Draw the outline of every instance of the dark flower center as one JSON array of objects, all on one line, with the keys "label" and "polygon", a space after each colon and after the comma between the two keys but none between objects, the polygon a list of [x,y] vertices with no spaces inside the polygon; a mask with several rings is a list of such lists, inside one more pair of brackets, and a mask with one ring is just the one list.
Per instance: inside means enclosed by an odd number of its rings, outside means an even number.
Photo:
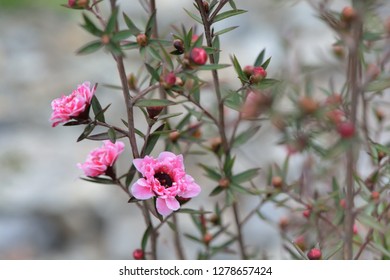
[{"label": "dark flower center", "polygon": [[171,178],[167,173],[163,172],[159,172],[154,175],[154,176],[160,183],[160,184],[166,188],[169,187],[171,187],[173,182]]}]

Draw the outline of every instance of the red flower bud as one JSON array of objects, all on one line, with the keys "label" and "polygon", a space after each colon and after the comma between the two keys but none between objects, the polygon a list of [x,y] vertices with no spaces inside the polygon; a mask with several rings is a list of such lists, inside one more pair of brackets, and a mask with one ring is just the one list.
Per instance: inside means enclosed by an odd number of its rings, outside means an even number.
[{"label": "red flower bud", "polygon": [[144,34],[140,33],[142,34],[138,34],[136,38],[136,40],[139,46],[144,47],[148,44],[148,37]]},{"label": "red flower bud", "polygon": [[346,22],[350,22],[356,19],[357,15],[357,14],[356,10],[352,7],[350,6],[346,6],[348,7],[344,7],[343,11],[342,9],[341,18]]},{"label": "red flower bud", "polygon": [[253,70],[252,75],[250,77],[250,82],[253,83],[257,83],[264,79],[267,75],[267,74],[266,70],[262,67],[254,67]]},{"label": "red flower bud", "polygon": [[184,53],[184,45],[182,40],[180,39],[176,39],[173,41],[173,45],[178,52],[183,53]]},{"label": "red flower bud", "polygon": [[243,71],[248,78],[253,74],[254,67],[250,65],[248,65],[244,67],[243,70]]},{"label": "red flower bud", "polygon": [[168,74],[163,77],[163,79],[162,84],[165,89],[169,89],[176,84],[176,76],[174,72],[169,72]]},{"label": "red flower bud", "polygon": [[192,43],[195,43],[199,38],[199,36],[195,34],[193,34],[191,40]]},{"label": "red flower bud", "polygon": [[310,97],[303,96],[299,101],[299,106],[303,113],[308,114],[312,114],[316,112],[318,108],[318,104],[315,100]]},{"label": "red flower bud", "polygon": [[190,54],[190,58],[192,62],[198,65],[204,65],[207,61],[208,57],[206,51],[202,48],[193,48]]},{"label": "red flower bud", "polygon": [[376,203],[378,201],[380,197],[380,193],[376,191],[373,191],[371,194],[371,199],[375,201]]},{"label": "red flower bud", "polygon": [[68,7],[75,9],[85,9],[89,7],[89,0],[68,0]]},{"label": "red flower bud", "polygon": [[346,209],[346,200],[345,199],[341,199],[339,205],[340,203],[340,206],[344,209]]},{"label": "red flower bud", "polygon": [[289,224],[289,222],[288,218],[284,217],[282,217],[279,221],[279,226],[282,231],[285,231],[287,228]]},{"label": "red flower bud", "polygon": [[320,250],[321,249],[314,248],[312,249],[307,253],[307,258],[308,256],[309,260],[320,260],[322,256],[322,254]]},{"label": "red flower bud", "polygon": [[140,260],[144,259],[144,253],[142,249],[137,249],[133,251],[133,258],[136,260]]},{"label": "red flower bud", "polygon": [[272,179],[272,186],[278,189],[282,187],[283,185],[283,179],[279,176],[274,176]]},{"label": "red flower bud", "polygon": [[306,249],[306,243],[305,238],[302,234],[301,236],[298,236],[294,241],[295,245],[303,251],[307,250]]},{"label": "red flower bud", "polygon": [[336,109],[331,111],[330,111],[326,113],[327,118],[332,122],[337,125],[338,124],[343,123],[341,122],[345,121],[345,114],[342,110]]},{"label": "red flower bud", "polygon": [[340,136],[345,139],[350,138],[352,138],[355,134],[355,129],[354,125],[350,122],[347,121],[347,122],[340,123],[337,127],[337,130]]},{"label": "red flower bud", "polygon": [[210,243],[213,238],[213,236],[209,233],[205,233],[205,235],[203,237],[203,242],[207,245]]},{"label": "red flower bud", "polygon": [[230,181],[226,178],[222,178],[218,181],[220,182],[218,183],[220,187],[225,189],[229,187],[230,183]]},{"label": "red flower bud", "polygon": [[162,111],[165,108],[162,106],[150,106],[146,108],[148,113],[149,118],[153,119],[159,115]]},{"label": "red flower bud", "polygon": [[307,209],[303,211],[303,215],[305,218],[309,218],[311,214],[311,210],[309,209]]}]

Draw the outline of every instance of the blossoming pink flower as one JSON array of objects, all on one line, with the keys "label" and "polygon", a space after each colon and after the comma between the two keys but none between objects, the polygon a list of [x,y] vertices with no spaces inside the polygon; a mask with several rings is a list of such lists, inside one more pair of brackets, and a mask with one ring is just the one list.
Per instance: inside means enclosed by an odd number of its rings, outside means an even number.
[{"label": "blossoming pink flower", "polygon": [[113,165],[117,158],[118,158],[119,154],[123,152],[125,146],[123,142],[118,141],[117,140],[115,144],[108,140],[103,141],[103,146],[95,149],[91,151],[86,160],[85,163],[76,165],[82,170],[83,170],[86,176],[95,177],[106,173],[107,169]]},{"label": "blossoming pink flower", "polygon": [[201,191],[200,186],[196,184],[193,178],[185,172],[182,155],[176,155],[170,152],[161,152],[157,159],[150,156],[147,156],[142,159],[134,159],[133,163],[138,171],[143,174],[143,178],[138,179],[133,185],[131,191],[134,197],[138,199],[145,200],[157,196],[156,205],[157,210],[161,215],[166,216],[180,208],[179,198],[191,198],[197,196]]},{"label": "blossoming pink flower", "polygon": [[83,84],[78,86],[70,95],[66,96],[65,95],[52,101],[51,105],[53,111],[51,116],[50,121],[52,121],[52,127],[54,127],[61,123],[65,122],[73,118],[80,116],[89,106],[91,102],[95,89],[95,88],[90,89],[90,82],[84,82]]}]

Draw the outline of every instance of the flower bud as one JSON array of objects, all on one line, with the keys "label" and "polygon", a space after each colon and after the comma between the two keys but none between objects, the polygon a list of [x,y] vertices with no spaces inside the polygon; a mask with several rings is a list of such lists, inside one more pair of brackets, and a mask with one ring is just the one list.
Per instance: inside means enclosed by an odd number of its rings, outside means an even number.
[{"label": "flower bud", "polygon": [[344,58],[345,54],[345,51],[344,46],[343,46],[339,44],[334,44],[332,47],[333,54],[338,58],[340,59]]},{"label": "flower bud", "polygon": [[147,110],[148,115],[150,119],[154,119],[161,113],[164,108],[163,106],[150,106],[146,108]]},{"label": "flower bud", "polygon": [[385,117],[385,115],[383,111],[377,108],[376,108],[374,112],[375,114],[375,116],[378,122],[382,122]]},{"label": "flower bud", "polygon": [[335,110],[328,111],[326,114],[326,116],[332,123],[336,125],[341,123],[345,121],[346,119],[345,114],[342,110],[338,109],[333,109]]},{"label": "flower bud", "polygon": [[244,73],[247,77],[248,79],[253,73],[253,71],[254,67],[250,65],[248,65],[244,67],[243,70]]},{"label": "flower bud", "polygon": [[89,0],[68,0],[68,7],[75,9],[85,9],[89,7]]},{"label": "flower bud", "polygon": [[190,58],[191,62],[192,62],[197,65],[204,65],[207,61],[208,57],[206,52],[203,48],[199,48],[195,47],[197,48],[193,48],[190,54]]},{"label": "flower bud", "polygon": [[197,34],[193,34],[191,38],[191,42],[194,43],[199,39],[199,36]]},{"label": "flower bud", "polygon": [[316,112],[318,108],[318,103],[310,97],[307,97],[305,96],[300,99],[298,104],[303,113],[308,115]]},{"label": "flower bud", "polygon": [[356,10],[352,7],[351,6],[347,6],[346,8],[345,6],[341,13],[341,19],[346,22],[349,23],[353,21],[357,18],[357,14]]},{"label": "flower bud", "polygon": [[137,88],[137,80],[134,74],[132,72],[128,77],[127,81],[128,83],[129,89],[134,90],[138,89]]},{"label": "flower bud", "polygon": [[180,137],[180,133],[178,131],[174,131],[170,133],[169,134],[169,139],[173,142],[177,142],[177,141]]},{"label": "flower bud", "polygon": [[181,53],[184,53],[184,45],[182,40],[180,39],[176,39],[173,41],[173,45],[176,50]]},{"label": "flower bud", "polygon": [[288,218],[284,217],[282,217],[279,221],[279,228],[283,231],[285,231],[287,228],[289,224],[289,222]]},{"label": "flower bud", "polygon": [[340,123],[337,127],[337,131],[341,137],[342,138],[347,139],[352,138],[355,134],[355,128],[353,124],[350,122],[348,121]]},{"label": "flower bud", "polygon": [[303,251],[307,250],[306,249],[306,243],[305,238],[302,234],[301,236],[298,236],[294,241],[295,245]]},{"label": "flower bud", "polygon": [[222,141],[220,137],[215,137],[210,140],[211,144],[211,149],[214,153],[218,153],[218,151],[219,151],[221,147]]},{"label": "flower bud", "polygon": [[140,33],[142,34],[138,34],[136,38],[137,44],[142,47],[143,47],[147,46],[148,42],[148,36],[147,38],[146,34]]},{"label": "flower bud", "polygon": [[272,185],[273,187],[278,189],[282,188],[283,184],[283,179],[279,176],[274,176],[272,179]]},{"label": "flower bud", "polygon": [[254,67],[253,70],[252,75],[250,77],[250,82],[253,83],[258,83],[262,80],[267,76],[267,74],[266,70],[262,67],[258,66],[260,67]]},{"label": "flower bud", "polygon": [[209,3],[205,1],[202,1],[202,3],[205,13],[208,14],[209,12]]},{"label": "flower bud", "polygon": [[314,248],[312,249],[307,253],[307,258],[308,256],[309,260],[320,260],[322,258],[322,254],[320,250],[321,249]]},{"label": "flower bud", "polygon": [[377,78],[380,74],[381,73],[381,69],[377,66],[379,65],[373,64],[372,63],[367,65],[366,74],[369,80],[373,80]]},{"label": "flower bud", "polygon": [[358,229],[355,223],[353,226],[353,234],[356,235],[358,234]]},{"label": "flower bud", "polygon": [[220,217],[218,215],[214,214],[209,218],[209,221],[214,225],[220,225]]},{"label": "flower bud", "polygon": [[373,191],[371,194],[371,198],[374,202],[378,202],[380,197],[380,193],[376,191]]},{"label": "flower bud", "polygon": [[209,233],[205,233],[203,237],[203,240],[204,244],[208,245],[211,241],[213,238],[213,236]]},{"label": "flower bud", "polygon": [[136,260],[140,260],[144,259],[144,253],[142,249],[137,249],[133,251],[133,258]]},{"label": "flower bud", "polygon": [[387,154],[382,151],[378,151],[378,164],[386,155]]},{"label": "flower bud", "polygon": [[107,34],[103,34],[101,37],[101,40],[102,44],[107,45],[110,43],[110,38]]},{"label": "flower bud", "polygon": [[325,103],[326,105],[337,106],[341,104],[342,104],[342,97],[341,95],[337,93],[333,93],[333,94],[327,97],[325,101]]},{"label": "flower bud", "polygon": [[173,87],[176,83],[176,76],[174,72],[170,72],[167,74],[162,78],[160,79],[162,80],[161,82],[162,86],[166,89],[169,89]]},{"label": "flower bud", "polygon": [[309,209],[307,209],[302,212],[304,213],[302,213],[305,218],[309,218],[311,214],[311,210]]},{"label": "flower bud", "polygon": [[346,209],[346,200],[345,199],[341,199],[339,203],[340,204],[340,208],[341,207],[344,209]]},{"label": "flower bud", "polygon": [[221,178],[218,183],[221,188],[225,189],[229,187],[230,183],[230,181],[226,178]]}]

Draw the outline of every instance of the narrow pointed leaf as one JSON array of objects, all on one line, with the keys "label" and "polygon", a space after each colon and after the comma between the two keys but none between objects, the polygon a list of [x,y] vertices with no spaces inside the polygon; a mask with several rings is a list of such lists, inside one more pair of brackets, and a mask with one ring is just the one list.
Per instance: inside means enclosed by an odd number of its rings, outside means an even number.
[{"label": "narrow pointed leaf", "polygon": [[140,30],[138,28],[128,16],[124,13],[123,12],[123,16],[126,24],[129,29],[130,33],[135,36],[139,34],[140,32]]},{"label": "narrow pointed leaf", "polygon": [[213,18],[213,23],[220,21],[227,18],[241,14],[245,13],[248,11],[237,9],[235,10],[231,10],[224,12],[221,13],[215,16],[214,20]]},{"label": "narrow pointed leaf", "polygon": [[95,40],[97,41],[93,41],[86,44],[77,50],[76,53],[79,55],[83,55],[90,54],[98,50],[103,47],[103,45],[100,40]]}]

